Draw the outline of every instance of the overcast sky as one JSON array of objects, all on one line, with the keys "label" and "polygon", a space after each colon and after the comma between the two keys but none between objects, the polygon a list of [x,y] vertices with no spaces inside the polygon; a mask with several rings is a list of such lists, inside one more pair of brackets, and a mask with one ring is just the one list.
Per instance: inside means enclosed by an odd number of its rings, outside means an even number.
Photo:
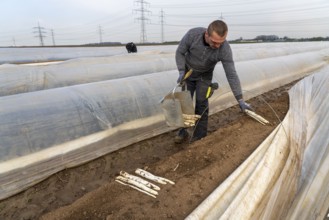
[{"label": "overcast sky", "polygon": [[[143,41],[142,28],[143,17],[145,24],[144,40],[147,42],[179,41],[187,30],[194,27],[206,26],[215,19],[223,19],[229,26],[228,40],[233,40],[238,38],[251,39],[259,35],[276,35],[280,37],[288,36],[292,38],[313,37],[320,36],[325,37],[329,36],[329,0],[323,0],[202,0],[150,0],[146,1],[142,0],[0,0],[0,14],[1,18],[0,29],[0,46],[40,45],[40,40],[38,36],[38,22],[44,33],[44,45],[53,45],[53,38],[56,45],[80,44],[106,42],[120,42],[124,43],[132,41],[137,43]],[[144,17],[140,13],[143,5]]]}]

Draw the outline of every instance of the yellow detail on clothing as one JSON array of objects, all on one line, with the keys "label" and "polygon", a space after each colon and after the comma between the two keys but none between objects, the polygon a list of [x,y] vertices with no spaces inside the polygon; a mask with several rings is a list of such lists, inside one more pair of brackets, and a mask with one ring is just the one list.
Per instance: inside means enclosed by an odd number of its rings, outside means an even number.
[{"label": "yellow detail on clothing", "polygon": [[206,98],[209,98],[211,93],[212,88],[209,86],[206,94]]}]

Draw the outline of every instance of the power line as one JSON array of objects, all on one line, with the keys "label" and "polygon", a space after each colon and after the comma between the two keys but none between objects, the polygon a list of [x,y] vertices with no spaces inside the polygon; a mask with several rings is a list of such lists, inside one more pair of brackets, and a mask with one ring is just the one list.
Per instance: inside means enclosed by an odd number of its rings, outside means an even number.
[{"label": "power line", "polygon": [[14,36],[13,39],[13,47],[16,47],[16,41]]},{"label": "power line", "polygon": [[53,46],[57,45],[55,43],[54,32],[52,28],[51,31],[53,45]]},{"label": "power line", "polygon": [[165,42],[164,41],[164,12],[161,8],[160,14],[160,18],[161,30],[161,43]]},{"label": "power line", "polygon": [[149,20],[145,15],[146,13],[150,13],[150,11],[145,9],[145,8],[149,3],[143,0],[136,0],[137,4],[140,4],[141,9],[135,9],[135,11],[139,11],[141,13],[141,17],[140,17],[136,19],[141,21],[141,43],[145,43],[147,41],[146,30],[145,21],[149,21]]},{"label": "power line", "polygon": [[220,20],[224,20],[224,18],[221,12],[221,16],[219,18]]},{"label": "power line", "polygon": [[99,33],[100,43],[102,43],[102,34],[104,33],[102,28],[100,24],[99,26]]},{"label": "power line", "polygon": [[[241,34],[268,32],[286,32],[290,34],[296,34],[296,37],[301,34],[309,33],[310,36],[314,33],[321,33],[318,35],[324,35],[328,28],[329,17],[325,14],[329,7],[329,3],[324,0],[316,0],[306,3],[302,2],[300,3],[283,0],[268,0],[264,1],[256,0],[251,0],[253,7],[246,7],[251,3],[241,0],[223,0],[200,2],[192,2],[188,5],[176,2],[180,4],[161,4],[161,14],[157,13],[157,15],[148,14],[147,2],[143,0],[137,0],[138,8],[128,7],[103,17],[86,22],[73,25],[66,25],[55,27],[56,31],[56,44],[87,43],[95,40],[95,25],[101,42],[108,37],[115,41],[138,41],[138,37],[140,37],[141,42],[150,41],[164,42],[166,40],[177,40],[179,34],[185,33],[187,29],[208,24],[209,21],[224,16],[231,28],[231,32],[237,33],[244,32]],[[25,44],[31,40],[29,36],[31,32],[23,28],[18,30],[0,31],[0,45],[13,45],[13,37],[18,45]],[[38,23],[38,27],[34,27],[34,32],[33,36],[38,37],[41,45],[45,42],[45,33],[43,28]],[[131,10],[138,12],[137,20],[142,24],[137,26],[131,19],[125,19],[130,17]],[[222,6],[226,6],[236,5],[233,10]],[[158,19],[157,25],[148,21]],[[193,12],[193,8],[201,8],[197,12]],[[275,3],[278,1],[282,2],[281,6]],[[155,8],[153,3],[150,8],[154,10]],[[130,30],[127,37],[126,30]],[[50,38],[51,32],[47,30]],[[98,26],[102,27],[100,32]],[[189,10],[182,10],[183,7]],[[286,7],[281,7],[283,3]],[[101,32],[104,28],[105,33]]]},{"label": "power line", "polygon": [[46,28],[40,27],[40,25],[38,21],[38,26],[33,28],[33,29],[37,29],[38,30],[33,32],[38,34],[39,35],[34,37],[39,37],[40,41],[40,45],[43,46],[44,46],[44,43],[43,38],[47,36],[43,35],[45,33],[47,33],[43,30]]},{"label": "power line", "polygon": [[227,6],[233,6],[246,4],[247,5],[259,3],[263,3],[265,1],[261,0],[249,0],[248,2],[246,1],[240,0],[242,1],[235,1],[237,2],[231,1],[227,2],[229,3],[218,2],[220,1],[210,2],[195,3],[183,4],[165,4],[153,5],[152,8],[185,8],[183,9],[190,8],[212,8],[218,6],[222,6],[220,7]]}]

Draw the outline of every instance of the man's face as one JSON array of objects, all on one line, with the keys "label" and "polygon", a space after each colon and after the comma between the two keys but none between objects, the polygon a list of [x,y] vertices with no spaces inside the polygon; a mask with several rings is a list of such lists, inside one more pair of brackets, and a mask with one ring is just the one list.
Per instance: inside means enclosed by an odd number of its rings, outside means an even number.
[{"label": "man's face", "polygon": [[216,32],[212,32],[210,36],[206,30],[205,37],[206,41],[210,46],[211,48],[216,49],[220,47],[224,42],[225,41],[227,36],[227,31],[224,36],[219,36]]}]

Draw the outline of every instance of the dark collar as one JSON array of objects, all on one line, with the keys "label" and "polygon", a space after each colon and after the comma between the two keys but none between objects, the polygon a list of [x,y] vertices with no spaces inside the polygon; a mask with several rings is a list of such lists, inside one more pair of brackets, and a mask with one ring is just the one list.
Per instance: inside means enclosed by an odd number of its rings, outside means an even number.
[{"label": "dark collar", "polygon": [[203,41],[204,45],[209,47],[210,45],[206,42],[205,37],[205,31],[203,34]]}]

